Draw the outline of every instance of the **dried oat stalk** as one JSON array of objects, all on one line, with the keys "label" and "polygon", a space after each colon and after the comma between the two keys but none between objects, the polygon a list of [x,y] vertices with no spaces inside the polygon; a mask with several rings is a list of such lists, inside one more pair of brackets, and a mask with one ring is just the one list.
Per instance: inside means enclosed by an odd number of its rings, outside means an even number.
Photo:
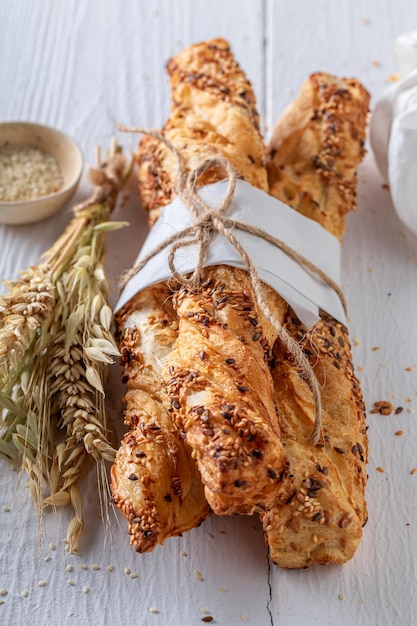
[{"label": "dried oat stalk", "polygon": [[73,506],[74,516],[68,528],[68,542],[71,551],[75,550],[84,525],[82,513],[82,497],[79,487],[80,479],[93,460],[98,468],[99,482],[106,496],[105,461],[113,461],[115,452],[110,442],[106,419],[104,386],[107,366],[118,353],[111,331],[112,311],[108,303],[108,285],[103,266],[107,233],[124,224],[108,221],[119,192],[127,178],[130,166],[117,147],[113,146],[105,163],[99,163],[98,169],[92,170],[90,177],[95,187],[92,197],[84,204],[74,208],[74,217],[63,234],[45,255],[43,263],[24,272],[17,281],[4,283],[8,292],[0,297],[0,453],[12,461],[19,461],[28,474],[30,489],[40,513],[45,506]]}]

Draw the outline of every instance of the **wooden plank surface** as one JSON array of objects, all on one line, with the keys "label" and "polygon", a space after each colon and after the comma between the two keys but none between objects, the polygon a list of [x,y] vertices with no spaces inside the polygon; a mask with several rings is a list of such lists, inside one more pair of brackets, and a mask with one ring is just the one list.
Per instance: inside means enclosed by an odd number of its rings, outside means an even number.
[{"label": "wooden plank surface", "polygon": [[[196,626],[209,614],[217,625],[234,626],[247,622],[257,626],[309,626],[313,624],[343,626],[395,624],[407,626],[414,624],[417,602],[412,592],[416,581],[417,543],[415,539],[417,491],[411,470],[416,464],[417,328],[409,322],[417,304],[416,273],[417,243],[398,221],[370,152],[361,170],[357,213],[349,217],[343,252],[343,284],[349,305],[351,337],[355,340],[354,357],[368,406],[383,398],[405,408],[399,416],[369,416],[371,448],[368,499],[370,517],[360,549],[352,561],[345,566],[286,572],[269,563],[259,521],[255,518],[210,518],[200,527],[146,555],[136,555],[129,546],[124,522],[110,514],[110,529],[101,525],[94,473],[88,477],[88,530],[82,542],[82,557],[68,556],[63,548],[66,518],[45,515],[43,541],[40,546],[36,515],[21,478],[0,458],[0,587],[9,592],[0,598],[0,624],[87,624]],[[43,122],[68,132],[81,144],[87,164],[93,161],[95,144],[108,145],[118,123],[161,127],[169,111],[169,95],[164,67],[169,56],[195,41],[218,36],[228,37],[238,60],[254,84],[267,138],[282,108],[296,95],[304,78],[317,69],[360,78],[376,100],[397,70],[392,48],[394,38],[417,23],[417,6],[405,0],[354,0],[234,1],[104,0],[1,0],[0,7],[0,121],[19,119]],[[51,245],[70,218],[69,208],[48,221],[25,227],[0,226],[0,278],[13,278]],[[115,293],[117,277],[132,263],[147,230],[132,180],[127,200],[114,217],[131,221],[131,228],[111,235],[107,263]],[[118,368],[113,371],[109,399],[114,419],[119,420],[122,394]],[[134,148],[138,137],[121,134],[122,145]],[[75,200],[85,197],[88,189],[86,173]],[[403,438],[393,435],[399,429],[405,430]]]}]

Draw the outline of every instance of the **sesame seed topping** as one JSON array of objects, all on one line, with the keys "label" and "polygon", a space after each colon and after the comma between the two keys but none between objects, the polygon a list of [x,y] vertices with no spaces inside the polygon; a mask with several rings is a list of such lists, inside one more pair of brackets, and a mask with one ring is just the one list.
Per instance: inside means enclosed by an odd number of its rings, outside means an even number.
[{"label": "sesame seed topping", "polygon": [[377,465],[376,470],[381,473],[385,473],[385,469],[383,467],[379,466],[378,467]]},{"label": "sesame seed topping", "polygon": [[99,565],[95,563],[96,564],[92,564],[91,567],[92,570],[96,571],[100,570],[100,566]]},{"label": "sesame seed topping", "polygon": [[73,566],[70,564],[66,566],[66,572],[70,573],[71,572],[73,571]]},{"label": "sesame seed topping", "polygon": [[127,575],[130,575],[131,573],[131,569],[129,567],[125,567],[124,569],[124,573]]},{"label": "sesame seed topping", "polygon": [[2,507],[3,512],[10,512],[11,509],[8,506],[4,505]]},{"label": "sesame seed topping", "polygon": [[0,596],[6,596],[8,594],[8,590],[4,588],[1,588],[0,591]]},{"label": "sesame seed topping", "polygon": [[46,586],[46,581],[44,580],[42,580],[38,582],[38,587],[42,587]]},{"label": "sesame seed topping", "polygon": [[80,569],[83,570],[87,570],[88,568],[87,564],[83,563],[80,563],[79,566]]},{"label": "sesame seed topping", "polygon": [[75,584],[75,582],[71,579],[67,579],[67,584],[70,586],[74,586]]},{"label": "sesame seed topping", "polygon": [[200,571],[196,569],[194,569],[193,571],[195,579],[199,581],[201,581],[200,582],[204,580],[202,575]]},{"label": "sesame seed topping", "polygon": [[49,549],[52,551],[55,551],[56,549],[56,545],[54,543],[50,543],[49,545]]},{"label": "sesame seed topping", "polygon": [[411,475],[413,475],[417,473],[417,468],[415,468],[417,467],[413,468],[410,472]]},{"label": "sesame seed topping", "polygon": [[88,594],[90,590],[88,586],[84,586],[82,590],[84,594]]},{"label": "sesame seed topping", "polygon": [[24,589],[21,594],[24,598],[28,597],[29,593],[27,589]]},{"label": "sesame seed topping", "polygon": [[107,571],[112,572],[114,571],[114,565],[110,564],[109,566],[108,564]]},{"label": "sesame seed topping", "polygon": [[159,614],[159,610],[155,607],[150,607],[149,610],[150,613],[155,614]]}]

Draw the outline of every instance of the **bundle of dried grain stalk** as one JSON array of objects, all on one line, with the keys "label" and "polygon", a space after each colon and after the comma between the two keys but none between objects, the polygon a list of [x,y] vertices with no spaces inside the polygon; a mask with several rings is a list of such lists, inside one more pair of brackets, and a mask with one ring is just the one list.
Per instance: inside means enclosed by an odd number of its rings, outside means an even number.
[{"label": "bundle of dried grain stalk", "polygon": [[0,297],[0,453],[13,462],[19,461],[28,474],[30,489],[40,514],[45,506],[60,507],[71,503],[74,513],[67,532],[69,551],[75,551],[84,526],[79,481],[92,459],[96,462],[101,495],[107,495],[104,461],[113,461],[115,452],[109,441],[104,402],[104,380],[106,368],[118,351],[111,333],[112,311],[108,303],[108,285],[103,267],[106,236],[109,231],[122,227],[122,223],[108,221],[118,195],[128,176],[130,165],[114,143],[105,161],[90,171],[90,178],[95,188],[90,200],[74,208],[74,217],[65,231],[45,255],[42,263],[23,272],[16,282],[5,282],[7,293]]}]

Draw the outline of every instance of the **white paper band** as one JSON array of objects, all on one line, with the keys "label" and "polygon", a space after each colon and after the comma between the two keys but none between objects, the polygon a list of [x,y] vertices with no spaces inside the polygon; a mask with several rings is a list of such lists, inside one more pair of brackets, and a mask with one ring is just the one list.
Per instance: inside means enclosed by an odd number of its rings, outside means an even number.
[{"label": "white paper band", "polygon": [[[337,284],[340,285],[340,242],[316,222],[298,213],[286,205],[242,180],[237,180],[235,194],[227,218],[255,226],[282,240],[291,248],[309,260]],[[336,292],[319,278],[313,275],[275,246],[258,237],[234,228],[233,233],[249,256],[263,282],[269,285],[288,302],[302,322],[309,328],[319,320],[318,308],[322,308],[339,321],[346,323],[343,307]],[[193,216],[177,197],[172,203],[162,209],[161,216],[151,230],[137,259],[136,264],[166,238],[193,224]],[[127,283],[116,306],[117,311],[137,293],[147,287],[170,278],[171,274],[167,261],[168,251],[164,250],[154,257]],[[216,236],[212,243],[204,267],[225,264],[245,270],[241,256],[224,237]],[[181,273],[190,273],[195,269],[198,253],[197,245],[177,250],[174,263]],[[227,182],[223,181],[198,189],[199,196],[211,207],[219,206],[226,192]]]}]

